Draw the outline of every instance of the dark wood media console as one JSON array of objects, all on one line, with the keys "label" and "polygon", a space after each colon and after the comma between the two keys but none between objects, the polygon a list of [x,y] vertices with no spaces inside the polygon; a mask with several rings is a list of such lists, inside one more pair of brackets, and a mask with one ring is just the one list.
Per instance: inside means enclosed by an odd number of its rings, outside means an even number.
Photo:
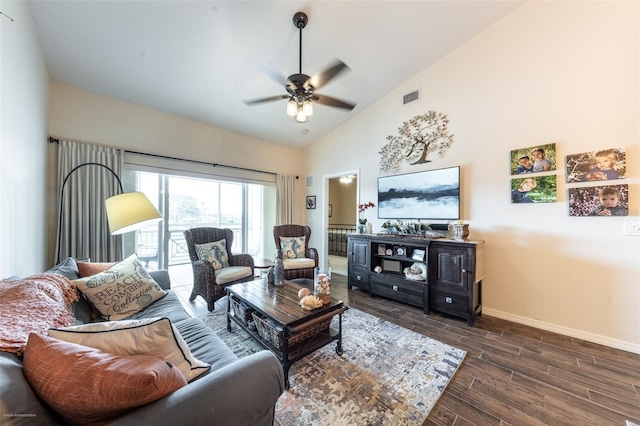
[{"label": "dark wood media console", "polygon": [[[422,308],[427,315],[432,310],[466,319],[468,325],[473,327],[475,315],[481,315],[482,307],[482,280],[484,276],[484,241],[461,241],[443,238],[436,239],[427,237],[365,234],[349,234],[347,251],[348,261],[348,290],[355,286],[369,292],[371,296],[379,295]],[[404,270],[417,262],[426,265],[426,280],[412,280],[405,277]]]}]

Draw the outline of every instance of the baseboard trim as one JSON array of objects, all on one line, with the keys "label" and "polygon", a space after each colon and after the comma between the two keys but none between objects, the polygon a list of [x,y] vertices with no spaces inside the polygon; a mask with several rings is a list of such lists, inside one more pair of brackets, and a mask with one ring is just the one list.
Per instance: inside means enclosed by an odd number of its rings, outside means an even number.
[{"label": "baseboard trim", "polygon": [[618,349],[638,354],[640,354],[640,344],[636,344],[611,338],[604,336],[586,332],[542,321],[516,315],[484,307],[483,306],[482,314],[494,317],[533,327],[544,330],[572,337]]}]

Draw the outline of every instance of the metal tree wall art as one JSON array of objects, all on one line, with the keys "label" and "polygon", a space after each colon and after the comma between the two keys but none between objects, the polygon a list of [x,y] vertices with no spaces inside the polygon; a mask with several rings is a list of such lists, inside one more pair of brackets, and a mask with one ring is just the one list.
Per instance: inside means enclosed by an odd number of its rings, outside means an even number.
[{"label": "metal tree wall art", "polygon": [[390,135],[385,138],[390,142],[383,146],[379,153],[381,154],[380,171],[384,173],[398,173],[402,161],[407,161],[412,165],[430,162],[427,156],[431,153],[438,153],[442,158],[454,141],[454,135],[449,133],[448,126],[449,120],[447,115],[434,111],[430,111],[425,114],[418,115],[405,122],[398,129],[398,135]]}]

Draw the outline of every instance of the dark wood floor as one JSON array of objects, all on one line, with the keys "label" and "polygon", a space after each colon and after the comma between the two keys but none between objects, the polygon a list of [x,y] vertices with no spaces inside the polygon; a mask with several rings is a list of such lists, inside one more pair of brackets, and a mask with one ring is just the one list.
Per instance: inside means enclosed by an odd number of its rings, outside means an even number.
[{"label": "dark wood floor", "polygon": [[[372,298],[362,290],[347,291],[345,276],[334,274],[332,282],[332,297],[342,299],[347,305],[467,351],[466,357],[424,425],[499,425],[503,426],[538,425],[615,425],[626,426],[626,419],[640,425],[640,355],[627,352],[483,315],[477,319],[475,327],[467,327],[465,321],[436,314],[426,315],[420,309],[379,297]],[[185,305],[190,306],[196,315],[207,311],[199,297],[195,304],[187,301]],[[187,300],[190,290],[190,284],[181,289]],[[226,303],[221,299],[215,309],[226,309]]]},{"label": "dark wood floor", "polygon": [[372,298],[366,293],[357,289],[346,291],[345,277],[335,276],[332,283],[332,296],[340,298],[350,306],[467,351],[467,356],[424,425],[594,425],[626,425],[626,420],[640,424],[640,355],[635,354],[483,315],[477,319],[474,327],[468,327],[464,321],[435,314],[425,315],[421,309],[378,297]]}]

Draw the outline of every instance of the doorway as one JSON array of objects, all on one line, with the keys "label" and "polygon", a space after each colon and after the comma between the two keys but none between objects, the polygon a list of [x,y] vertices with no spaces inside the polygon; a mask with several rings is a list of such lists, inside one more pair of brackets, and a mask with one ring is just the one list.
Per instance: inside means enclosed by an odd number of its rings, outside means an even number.
[{"label": "doorway", "polygon": [[325,199],[327,200],[326,225],[325,251],[328,261],[333,273],[347,276],[347,235],[356,231],[357,218],[357,204],[359,188],[358,183],[359,170],[352,170],[329,176],[325,176],[324,184],[326,193]]}]

